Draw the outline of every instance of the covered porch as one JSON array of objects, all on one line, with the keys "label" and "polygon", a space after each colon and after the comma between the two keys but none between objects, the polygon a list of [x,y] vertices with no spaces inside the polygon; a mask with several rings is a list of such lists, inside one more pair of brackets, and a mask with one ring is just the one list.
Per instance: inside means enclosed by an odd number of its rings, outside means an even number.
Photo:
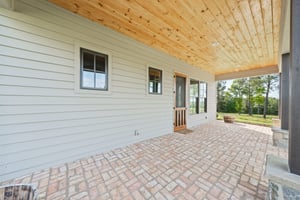
[{"label": "covered porch", "polygon": [[[6,78],[2,83],[2,105],[6,107],[2,122],[3,162],[0,166],[6,178],[38,169],[49,168],[18,178],[2,182],[0,184],[32,183],[36,185],[41,199],[264,199],[268,189],[268,181],[264,176],[266,154],[270,154],[289,159],[290,174],[300,174],[299,144],[300,140],[299,105],[300,92],[299,86],[300,9],[300,0],[280,1],[227,1],[178,2],[156,1],[150,4],[142,0],[125,5],[115,0],[105,4],[100,1],[63,1],[59,0],[41,1],[3,0],[1,4],[2,27],[5,32],[1,51],[3,74]],[[215,115],[214,81],[282,72],[281,115],[281,128],[290,132],[289,152],[273,146],[270,128],[213,122]],[[200,113],[195,120],[199,124],[209,123],[196,128],[187,135],[176,134],[161,135],[172,132],[173,124],[173,96],[174,92],[173,76],[176,72],[185,73],[189,79],[205,80],[210,83],[208,98],[210,102],[208,112]],[[112,78],[107,80],[113,87],[96,94],[83,91],[80,74],[84,66],[80,66],[81,47],[98,51],[111,58],[111,69],[103,71]],[[152,64],[164,74],[164,94],[155,96],[148,95],[148,69]],[[89,127],[89,137],[82,134],[87,132],[86,128],[78,127],[73,116],[83,116],[86,121],[80,119],[79,125]],[[113,117],[103,121],[98,119],[104,115],[110,116],[112,109],[106,110],[111,103],[115,109]],[[160,105],[155,113],[150,106],[147,113],[143,109],[153,101]],[[161,126],[138,126],[148,123],[150,118]],[[121,115],[121,127],[115,127]],[[138,130],[143,130],[141,137],[137,138]],[[47,168],[62,162],[67,162],[55,167]],[[166,117],[156,113],[169,113]],[[134,107],[138,98],[138,108]],[[132,116],[129,121],[127,112]],[[25,137],[14,137],[18,134]]]},{"label": "covered porch", "polygon": [[154,138],[108,152],[91,156],[72,162],[53,167],[42,171],[38,171],[23,177],[1,183],[0,185],[18,183],[34,183],[37,187],[40,199],[143,199],[238,199],[265,199],[268,188],[268,181],[264,176],[266,154],[272,154],[287,159],[287,150],[272,146],[271,128],[266,127],[242,124],[227,124],[219,121],[193,128],[193,133],[185,134],[176,133]]},{"label": "covered porch", "polygon": [[288,171],[296,176],[300,174],[299,144],[300,140],[299,103],[300,91],[298,87],[300,80],[299,72],[300,62],[299,58],[300,42],[299,32],[300,28],[299,17],[300,0],[248,1],[204,1],[198,2],[159,1],[144,3],[139,1],[126,3],[123,8],[119,2],[102,3],[94,2],[87,4],[80,2],[64,2],[60,0],[49,0],[54,4],[83,17],[103,25],[171,55],[192,65],[214,74],[215,81],[270,74],[279,73],[281,78],[280,83],[280,116],[281,121],[279,132],[289,133],[288,148],[289,148]]}]

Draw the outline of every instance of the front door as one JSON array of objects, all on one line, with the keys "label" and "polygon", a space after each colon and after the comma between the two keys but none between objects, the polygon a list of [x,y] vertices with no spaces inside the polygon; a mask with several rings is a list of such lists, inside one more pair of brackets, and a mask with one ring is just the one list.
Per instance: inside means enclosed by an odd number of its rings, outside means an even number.
[{"label": "front door", "polygon": [[186,77],[183,75],[175,74],[174,78],[175,90],[175,97],[174,116],[174,131],[176,131],[181,130],[186,128],[186,84]]}]

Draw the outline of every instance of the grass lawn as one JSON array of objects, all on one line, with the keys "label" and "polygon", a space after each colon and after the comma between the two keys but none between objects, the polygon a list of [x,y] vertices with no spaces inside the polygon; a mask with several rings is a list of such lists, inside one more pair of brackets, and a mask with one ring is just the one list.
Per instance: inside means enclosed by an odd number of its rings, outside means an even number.
[{"label": "grass lawn", "polygon": [[235,121],[238,122],[252,124],[266,126],[272,126],[272,118],[278,118],[278,116],[272,115],[267,115],[267,117],[265,120],[262,115],[252,114],[254,115],[250,116],[247,114],[240,114],[240,115],[237,113],[218,113],[218,115],[217,119],[219,120],[223,120],[223,116],[226,115],[234,116],[235,117]]}]

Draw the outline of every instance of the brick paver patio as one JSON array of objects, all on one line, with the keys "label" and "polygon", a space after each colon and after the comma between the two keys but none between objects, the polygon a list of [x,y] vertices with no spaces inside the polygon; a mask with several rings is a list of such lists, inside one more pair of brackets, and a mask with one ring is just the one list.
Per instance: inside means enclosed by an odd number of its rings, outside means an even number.
[{"label": "brick paver patio", "polygon": [[283,157],[287,157],[287,151],[272,146],[270,128],[239,124],[227,124],[220,122],[215,122],[195,128],[193,132],[185,135],[177,133],[151,139],[123,148],[116,149],[106,153],[96,155],[80,160],[38,172],[0,184],[19,183],[34,183],[38,189],[40,199],[128,199],[186,199],[190,200],[209,199],[264,199],[267,191],[267,180],[263,177],[266,154],[271,153]]}]

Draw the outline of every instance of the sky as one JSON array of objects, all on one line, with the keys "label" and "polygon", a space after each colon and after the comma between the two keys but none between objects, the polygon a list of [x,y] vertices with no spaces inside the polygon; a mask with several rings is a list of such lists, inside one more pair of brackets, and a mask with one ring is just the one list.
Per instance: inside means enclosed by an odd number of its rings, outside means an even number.
[{"label": "sky", "polygon": [[[269,97],[279,98],[279,91],[277,87],[276,89],[275,89],[269,93]],[[226,91],[229,89],[233,81],[234,80],[226,80]]]}]

